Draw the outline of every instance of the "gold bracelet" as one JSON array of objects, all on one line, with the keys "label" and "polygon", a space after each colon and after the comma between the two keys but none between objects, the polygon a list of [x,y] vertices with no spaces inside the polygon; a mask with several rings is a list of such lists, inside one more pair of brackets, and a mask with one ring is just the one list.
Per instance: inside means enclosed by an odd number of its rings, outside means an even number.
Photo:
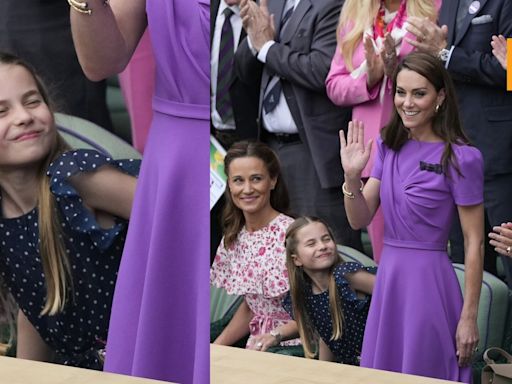
[{"label": "gold bracelet", "polygon": [[[69,5],[76,11],[83,14],[91,15],[93,10],[89,8],[89,6],[88,2],[81,2],[77,0],[67,0]],[[105,7],[109,5],[109,0],[102,0],[102,3]]]},{"label": "gold bracelet", "polygon": [[[348,191],[346,187],[346,183],[344,182],[342,186],[342,191],[345,196],[351,199],[353,199],[355,198],[355,194],[352,192]],[[363,190],[364,184],[362,180],[360,180],[360,185],[359,192],[362,192]]]}]

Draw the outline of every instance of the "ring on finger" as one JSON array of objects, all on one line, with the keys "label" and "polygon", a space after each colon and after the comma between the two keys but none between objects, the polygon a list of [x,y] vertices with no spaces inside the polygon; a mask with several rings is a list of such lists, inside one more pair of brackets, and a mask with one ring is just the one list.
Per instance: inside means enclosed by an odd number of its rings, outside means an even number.
[{"label": "ring on finger", "polygon": [[506,249],[506,251],[509,255],[511,253],[512,249],[511,245],[510,247],[509,245]]},{"label": "ring on finger", "polygon": [[256,345],[257,348],[260,349],[262,348],[263,344],[262,342],[258,342]]}]

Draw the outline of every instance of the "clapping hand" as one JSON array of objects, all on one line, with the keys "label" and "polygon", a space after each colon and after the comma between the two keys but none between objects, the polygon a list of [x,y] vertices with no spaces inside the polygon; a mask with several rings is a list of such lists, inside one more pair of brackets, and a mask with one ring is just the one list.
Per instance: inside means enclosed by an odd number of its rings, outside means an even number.
[{"label": "clapping hand", "polygon": [[431,54],[437,56],[441,50],[447,47],[447,39],[448,29],[446,25],[440,27],[436,24],[427,18],[409,17],[407,21],[406,30],[415,36],[416,40],[407,38],[407,42],[413,46],[419,51],[426,52]]},{"label": "clapping hand", "polygon": [[370,156],[373,140],[371,139],[364,145],[364,124],[360,121],[355,120],[350,122],[349,122],[346,141],[344,133],[341,129],[339,133],[340,139],[340,156],[346,179],[347,178],[359,179],[362,171],[368,162]]},{"label": "clapping hand", "polygon": [[493,55],[495,56],[503,68],[506,69],[507,65],[507,42],[504,36],[502,35],[498,35],[500,36],[492,36],[492,38],[491,45],[493,49],[492,50]]},{"label": "clapping hand", "polygon": [[500,224],[502,225],[493,227],[493,232],[489,233],[489,238],[492,239],[488,242],[495,247],[495,251],[505,256],[512,257],[512,222]]},{"label": "clapping hand", "polygon": [[395,42],[390,33],[386,33],[384,37],[383,44],[383,48],[380,55],[383,63],[384,74],[389,78],[392,76],[397,66],[398,62],[395,45]]},{"label": "clapping hand", "polygon": [[384,64],[382,59],[380,55],[376,52],[375,48],[375,44],[373,39],[370,35],[365,35],[363,39],[364,50],[367,67],[367,85],[368,89],[372,88],[383,78],[384,74]]},{"label": "clapping hand", "polygon": [[240,15],[242,19],[242,24],[248,35],[253,47],[259,52],[265,43],[274,39],[275,33],[274,15],[270,15],[267,5],[267,0],[261,0],[259,7],[254,1],[248,0],[241,0],[240,5]]}]

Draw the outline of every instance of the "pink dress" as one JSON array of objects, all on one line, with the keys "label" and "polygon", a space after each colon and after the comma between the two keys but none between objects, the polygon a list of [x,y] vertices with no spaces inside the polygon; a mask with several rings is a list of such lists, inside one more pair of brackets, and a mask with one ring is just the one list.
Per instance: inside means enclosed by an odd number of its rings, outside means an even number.
[{"label": "pink dress", "polygon": [[[224,246],[224,239],[222,239],[210,272],[210,284],[224,288],[228,294],[244,295],[246,301],[254,316],[250,322],[250,336],[246,346],[252,345],[254,336],[264,334],[288,322],[291,318],[282,305],[282,301],[285,295],[289,290],[289,281],[285,262],[286,258],[284,244],[286,229],[294,220],[284,214],[280,214],[266,226],[254,232],[247,231],[245,227],[241,230],[234,244],[227,249]],[[280,343],[283,345],[296,345],[300,344],[299,338]]]}]

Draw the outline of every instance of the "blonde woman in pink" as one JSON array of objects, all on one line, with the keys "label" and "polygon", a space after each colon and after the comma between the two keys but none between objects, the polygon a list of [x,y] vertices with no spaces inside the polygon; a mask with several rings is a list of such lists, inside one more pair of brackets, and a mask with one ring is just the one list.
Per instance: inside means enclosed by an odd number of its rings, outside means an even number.
[{"label": "blonde woman in pink", "polygon": [[[426,17],[435,21],[442,0],[346,0],[342,8],[338,28],[338,46],[332,61],[330,71],[326,80],[327,95],[338,106],[353,106],[353,119],[363,121],[365,128],[366,138],[376,139],[381,128],[389,121],[393,107],[392,85],[390,78],[398,62],[415,48],[406,39],[415,37],[405,30],[408,16]],[[368,229],[372,244],[374,258],[378,263],[382,249],[383,227],[383,218],[379,209]],[[363,179],[369,177],[373,164],[374,150],[362,174]]]}]

